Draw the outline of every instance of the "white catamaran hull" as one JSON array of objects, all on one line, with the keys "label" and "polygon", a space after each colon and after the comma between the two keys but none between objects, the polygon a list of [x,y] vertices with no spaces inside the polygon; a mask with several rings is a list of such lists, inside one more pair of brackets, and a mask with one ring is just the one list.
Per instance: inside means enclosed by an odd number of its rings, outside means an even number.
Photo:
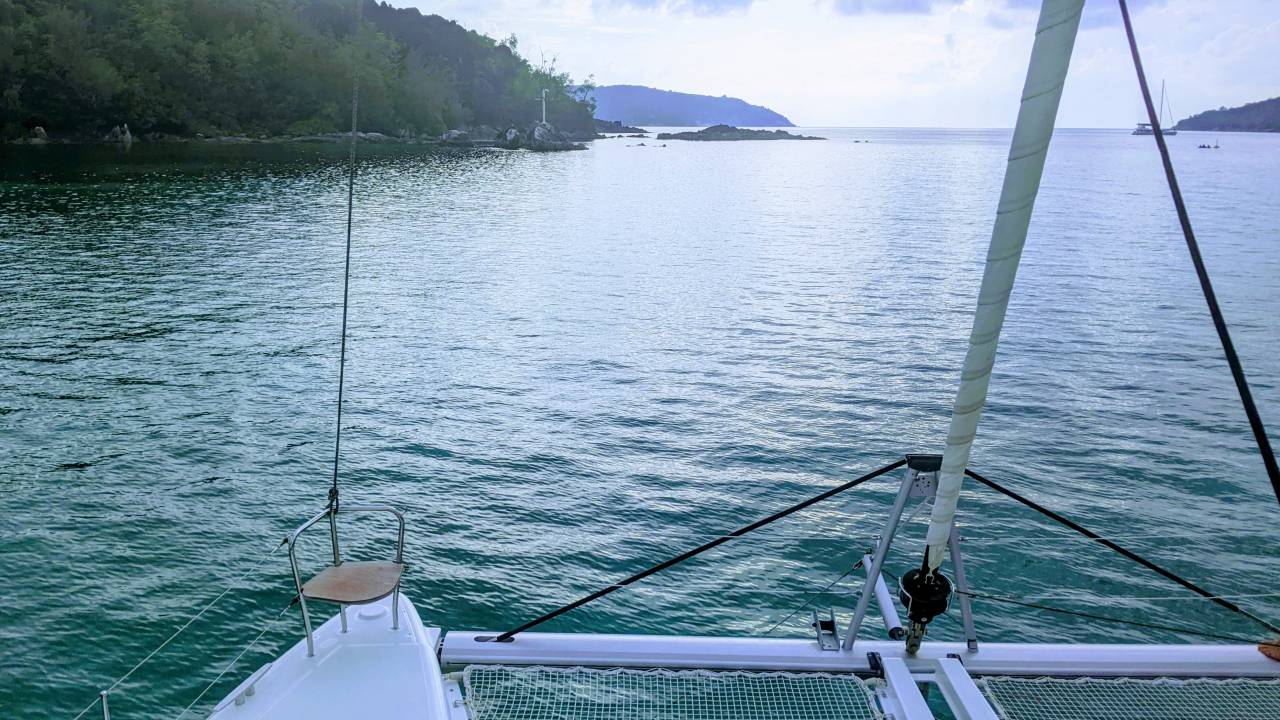
[{"label": "white catamaran hull", "polygon": [[916,656],[906,655],[901,641],[857,640],[852,650],[822,650],[815,640],[631,635],[524,633],[511,643],[479,642],[476,637],[492,637],[495,633],[449,632],[442,644],[440,629],[425,627],[411,601],[399,597],[400,629],[390,628],[391,598],[348,610],[348,631],[344,634],[337,614],[315,631],[315,657],[308,657],[304,639],[278,659],[250,675],[215,708],[212,720],[317,720],[359,718],[413,718],[417,720],[467,720],[470,716],[456,677],[443,674],[436,650],[447,665],[668,668],[760,672],[880,674],[884,679],[876,696],[881,709],[908,720],[929,720],[934,717],[917,685],[937,685],[954,711],[965,717],[994,719],[996,715],[975,679],[985,676],[1224,678],[1280,678],[1280,665],[1247,645],[1079,645],[984,643],[974,652],[963,643],[925,642]]},{"label": "white catamaran hull", "polygon": [[449,701],[435,651],[441,631],[425,627],[412,603],[401,595],[399,605],[399,629],[392,630],[390,597],[372,604],[348,608],[348,631],[344,634],[337,614],[314,631],[315,655],[308,658],[304,639],[280,657],[252,674],[214,709],[212,720],[323,720],[327,718],[412,718],[430,720],[449,718]]}]

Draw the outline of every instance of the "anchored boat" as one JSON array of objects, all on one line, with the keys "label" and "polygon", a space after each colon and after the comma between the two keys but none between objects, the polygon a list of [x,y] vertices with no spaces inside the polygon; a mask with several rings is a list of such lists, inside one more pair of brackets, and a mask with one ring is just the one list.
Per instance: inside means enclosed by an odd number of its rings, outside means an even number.
[{"label": "anchored boat", "polygon": [[1170,119],[1173,119],[1172,111],[1167,99],[1165,89],[1165,83],[1162,79],[1161,93],[1158,124],[1149,123],[1138,123],[1132,134],[1138,136],[1146,136],[1155,134],[1154,127],[1158,127],[1162,135],[1169,136],[1173,136],[1177,135],[1178,131],[1174,129],[1167,129],[1163,127],[1164,117],[1164,111],[1168,106]]},{"label": "anchored boat", "polygon": [[[1043,0],[949,433],[942,455],[910,454],[507,630],[443,630],[426,623],[401,588],[406,517],[391,505],[348,505],[341,502],[336,464],[328,504],[286,538],[303,635],[286,653],[247,677],[212,710],[215,720],[362,718],[414,718],[422,720],[646,719],[859,718],[1013,720],[1096,718],[1280,718],[1280,628],[1213,592],[968,468],[970,451],[985,401],[997,345],[1034,205],[1080,20],[1083,0]],[[534,632],[543,623],[827,499],[875,480],[897,482],[897,492],[876,544],[861,561],[867,578],[851,619],[840,624],[832,612],[813,612],[813,637],[793,639]],[[1260,628],[1255,639],[1225,638],[1190,627],[1144,626],[1206,636],[1226,644],[1085,644],[999,643],[980,640],[971,605],[974,599],[996,600],[969,586],[955,520],[960,487],[965,478],[1023,504],[1225,611],[1242,614]],[[1192,259],[1278,500],[1280,475],[1202,261],[1161,135],[1156,136]],[[909,503],[932,507],[920,566],[907,569],[894,590],[886,583],[886,559]],[[375,514],[395,521],[384,557],[349,559],[341,552],[340,525]],[[295,550],[304,537],[326,534],[333,563],[308,579]],[[1146,107],[1157,124],[1126,4],[1119,0]],[[928,638],[930,623],[958,605],[960,637]],[[878,614],[886,636],[870,638],[862,627],[872,612]],[[319,606],[336,607],[336,613],[315,628],[312,619]],[[1101,614],[1084,614],[1100,622],[1117,620]],[[109,692],[98,699],[107,716]],[[940,700],[926,701],[927,690],[935,689]],[[345,355],[346,299],[344,290],[343,349]]]}]

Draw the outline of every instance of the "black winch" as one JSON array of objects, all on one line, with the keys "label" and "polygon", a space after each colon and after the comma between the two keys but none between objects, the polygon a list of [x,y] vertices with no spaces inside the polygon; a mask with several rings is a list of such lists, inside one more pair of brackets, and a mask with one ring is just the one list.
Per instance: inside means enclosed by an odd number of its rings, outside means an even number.
[{"label": "black winch", "polygon": [[916,568],[904,574],[899,582],[899,599],[907,610],[910,621],[906,639],[906,649],[909,654],[915,654],[918,650],[929,623],[937,616],[946,612],[952,596],[952,581],[940,572],[929,572],[922,568]]}]

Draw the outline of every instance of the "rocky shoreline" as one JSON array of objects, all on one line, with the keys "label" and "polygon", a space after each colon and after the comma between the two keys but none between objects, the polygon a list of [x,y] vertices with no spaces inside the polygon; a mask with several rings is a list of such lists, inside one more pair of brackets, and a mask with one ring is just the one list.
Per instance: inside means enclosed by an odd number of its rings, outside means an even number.
[{"label": "rocky shoreline", "polygon": [[662,140],[714,141],[775,140],[825,140],[825,138],[813,136],[795,135],[782,130],[760,130],[744,129],[722,124],[705,128],[701,130],[672,133],[659,133],[655,139]]},{"label": "rocky shoreline", "polygon": [[634,136],[647,133],[645,129],[637,127],[625,125],[620,121],[595,119],[595,129],[598,134],[608,134],[627,135]]},{"label": "rocky shoreline", "polygon": [[[503,131],[487,126],[450,130],[440,136],[403,134],[394,136],[376,132],[355,132],[356,139],[363,143],[481,148],[485,147],[540,152],[549,152],[587,149],[583,141],[598,139],[598,134],[575,134],[558,130],[548,123],[538,122],[524,129],[512,126]],[[33,128],[26,137],[10,140],[10,144],[40,146],[46,145],[99,144],[130,146],[136,143],[161,144],[202,143],[230,145],[303,143],[336,144],[350,142],[351,133],[343,132],[303,135],[266,135],[250,136],[240,135],[208,136],[198,133],[192,136],[163,133],[148,133],[135,136],[125,124],[114,128],[101,138],[85,137],[51,138],[42,126]]]}]

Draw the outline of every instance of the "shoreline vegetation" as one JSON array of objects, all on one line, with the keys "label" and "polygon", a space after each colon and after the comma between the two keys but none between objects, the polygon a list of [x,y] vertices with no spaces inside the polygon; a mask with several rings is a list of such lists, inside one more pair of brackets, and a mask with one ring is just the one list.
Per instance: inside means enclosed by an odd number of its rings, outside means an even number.
[{"label": "shoreline vegetation", "polygon": [[[470,147],[488,147],[512,150],[524,149],[539,152],[582,150],[587,148],[580,140],[599,139],[600,135],[582,136],[559,131],[548,123],[536,123],[527,129],[511,128],[501,133],[492,128],[483,126],[474,130],[455,129],[438,136],[393,136],[377,132],[355,131],[355,141],[365,143],[434,146],[463,148]],[[272,144],[343,144],[352,141],[351,131],[304,135],[258,135],[185,136],[155,133],[136,138],[126,126],[113,128],[104,138],[65,138],[50,139],[41,127],[37,126],[27,137],[10,140],[8,144],[36,146],[57,145],[116,145],[130,148],[135,143],[158,144],[178,144],[201,143],[225,145]]]},{"label": "shoreline vegetation", "polygon": [[[0,0],[0,139],[31,144],[71,142],[327,142],[349,137],[353,73],[359,84],[359,124],[364,142],[471,144],[536,149],[573,149],[578,141],[596,138],[590,82],[577,86],[549,60],[535,67],[519,54],[514,35],[500,42],[440,17],[366,0],[357,27],[351,0],[128,0]],[[541,123],[544,89],[547,124]]]},{"label": "shoreline vegetation", "polygon": [[1177,122],[1172,129],[1181,130],[1224,132],[1280,132],[1280,96],[1232,108],[1221,107],[1216,110],[1205,111]]}]

